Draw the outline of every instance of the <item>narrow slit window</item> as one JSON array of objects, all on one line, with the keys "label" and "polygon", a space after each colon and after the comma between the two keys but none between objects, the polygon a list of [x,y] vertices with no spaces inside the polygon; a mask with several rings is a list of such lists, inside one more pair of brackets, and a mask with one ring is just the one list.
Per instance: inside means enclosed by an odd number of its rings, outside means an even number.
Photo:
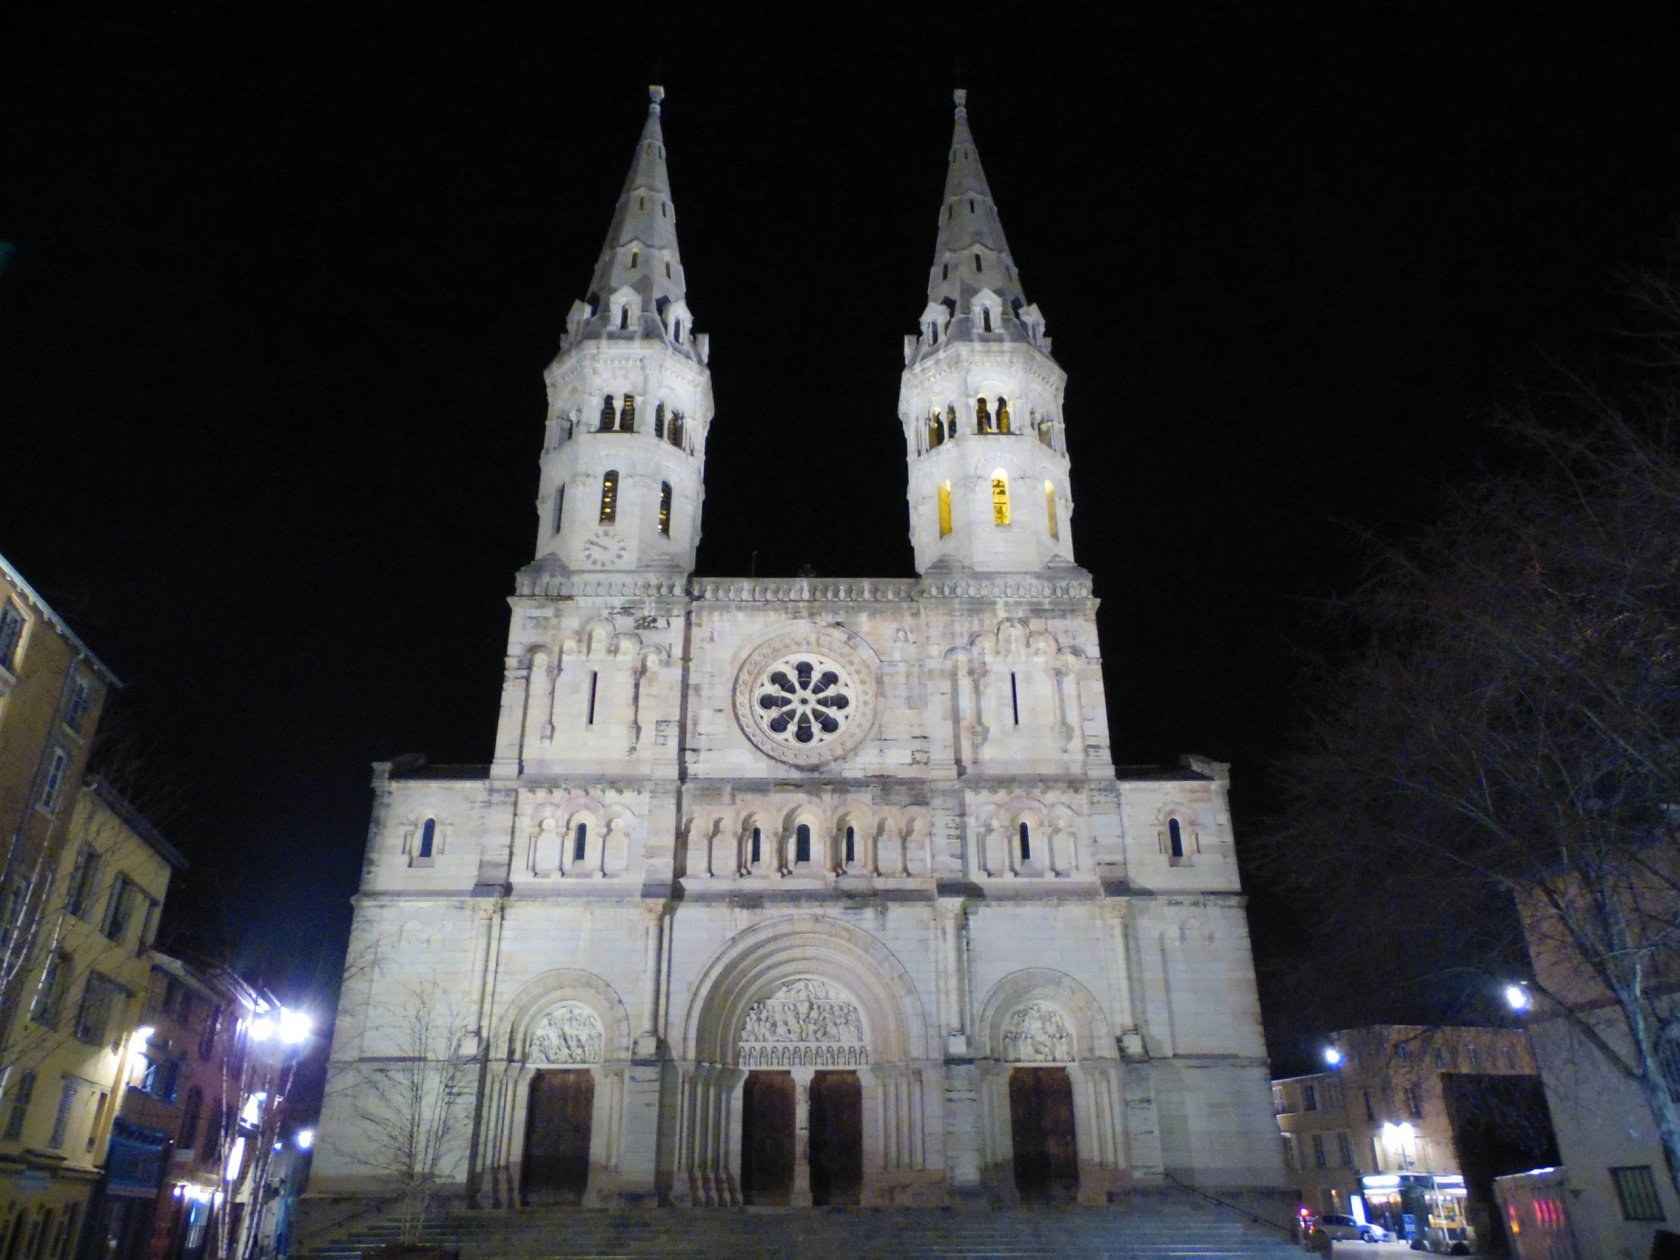
[{"label": "narrow slit window", "polygon": [[968,201],[968,209],[971,214],[975,212],[975,201],[971,197]]},{"label": "narrow slit window", "polygon": [[591,671],[589,686],[586,725],[593,725],[595,721],[599,676],[598,671]]},{"label": "narrow slit window", "polygon": [[1028,823],[1023,821],[1018,826],[1018,838],[1020,853],[1020,859],[1023,864],[1032,860],[1030,829]]},{"label": "narrow slit window", "polygon": [[989,333],[993,331],[991,312],[989,307],[982,307],[983,327],[983,331]]},{"label": "narrow slit window", "polygon": [[630,393],[626,393],[620,410],[618,427],[621,432],[633,432],[635,427],[635,417],[636,413],[635,396]]},{"label": "narrow slit window", "polygon": [[1007,399],[1000,395],[997,399],[997,422],[999,431],[1006,434],[1010,432],[1010,417]]},{"label": "narrow slit window", "polygon": [[991,478],[991,493],[994,519],[994,523],[999,526],[1006,526],[1010,524],[1009,477],[1004,469],[996,469]]},{"label": "narrow slit window", "polygon": [[671,278],[671,266],[668,260],[664,264],[664,274],[667,279]]},{"label": "narrow slit window", "polygon": [[761,861],[762,843],[762,836],[761,829],[755,826],[752,830],[750,841],[750,864],[756,866]]},{"label": "narrow slit window", "polygon": [[848,866],[855,862],[856,858],[855,827],[849,826],[845,830],[844,851],[844,860]]},{"label": "narrow slit window", "polygon": [[992,432],[992,420],[988,400],[983,396],[976,399],[976,431],[980,433]]},{"label": "narrow slit window", "polygon": [[653,433],[656,438],[663,438],[665,434],[665,426],[666,422],[664,405],[661,401],[656,406],[653,425]]},{"label": "narrow slit window", "polygon": [[645,211],[646,205],[645,195],[638,197],[638,211]]},{"label": "narrow slit window", "polygon": [[639,269],[639,250],[632,250],[629,264],[631,269]]},{"label": "narrow slit window", "polygon": [[669,482],[662,482],[661,486],[658,517],[658,529],[661,536],[667,538],[671,536],[671,514],[673,498],[673,488]]},{"label": "narrow slit window", "polygon": [[422,859],[428,859],[433,856],[436,828],[435,818],[427,818],[423,823],[418,849],[417,856]]},{"label": "narrow slit window", "polygon": [[608,394],[604,398],[600,414],[598,427],[599,431],[610,431],[615,426],[616,412],[614,395]]},{"label": "narrow slit window", "polygon": [[939,536],[943,538],[949,536],[952,531],[952,494],[950,480],[940,482],[938,489],[938,518]]},{"label": "narrow slit window", "polygon": [[621,309],[619,326],[620,330],[628,330],[630,326],[630,307],[626,303]]},{"label": "narrow slit window", "polygon": [[572,861],[575,863],[584,861],[587,850],[587,839],[588,829],[586,823],[581,822],[576,825],[573,842]]},{"label": "narrow slit window", "polygon": [[677,344],[681,344],[682,340],[682,322],[679,320],[674,322],[673,331],[674,340]]},{"label": "narrow slit window", "polygon": [[978,273],[983,271],[983,266],[982,257],[979,253],[975,253],[973,258],[975,271]]},{"label": "narrow slit window", "polygon": [[1017,726],[1021,725],[1019,698],[1018,675],[1012,670],[1010,676],[1011,697],[1013,724]]},{"label": "narrow slit window", "polygon": [[603,524],[615,524],[617,505],[619,475],[617,470],[610,470],[603,475],[599,517],[599,522]]},{"label": "narrow slit window", "polygon": [[948,280],[949,276],[949,262],[942,264],[941,275],[941,280]]},{"label": "narrow slit window", "polygon": [[1056,490],[1053,482],[1046,480],[1044,488],[1049,536],[1052,540],[1059,540],[1059,527]]},{"label": "narrow slit window", "polygon": [[552,523],[552,532],[556,534],[560,532],[562,524],[565,492],[565,487],[562,485],[555,490]]},{"label": "narrow slit window", "polygon": [[808,863],[811,859],[811,830],[808,824],[800,824],[796,827],[794,863]]},{"label": "narrow slit window", "polygon": [[1184,857],[1184,843],[1181,825],[1178,819],[1172,817],[1168,823],[1169,856],[1174,859],[1180,859]]}]

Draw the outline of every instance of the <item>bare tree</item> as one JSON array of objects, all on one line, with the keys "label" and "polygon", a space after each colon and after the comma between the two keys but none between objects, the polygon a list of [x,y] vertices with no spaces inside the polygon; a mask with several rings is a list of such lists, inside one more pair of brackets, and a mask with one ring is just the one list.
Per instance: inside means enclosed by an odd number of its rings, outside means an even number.
[{"label": "bare tree", "polygon": [[453,1001],[436,981],[398,987],[380,998],[384,1016],[368,1036],[370,1052],[361,1069],[344,1087],[353,1091],[352,1111],[363,1130],[349,1157],[381,1175],[397,1193],[396,1214],[404,1244],[414,1244],[440,1189],[459,1177],[464,1161],[462,1134],[468,1122],[476,1061],[468,1049],[470,1026],[459,1018]]},{"label": "bare tree", "polygon": [[1343,947],[1355,950],[1371,977],[1401,975],[1407,959],[1440,982],[1444,966],[1509,967],[1520,914],[1542,975],[1559,978],[1539,995],[1548,1013],[1568,1021],[1610,1068],[1636,1084],[1652,1113],[1676,1184],[1680,1186],[1680,1079],[1665,1078],[1663,1063],[1680,1064],[1680,1011],[1671,998],[1680,970],[1680,464],[1668,423],[1670,395],[1657,389],[1638,421],[1592,396],[1570,430],[1519,418],[1510,426],[1536,467],[1520,475],[1483,477],[1456,496],[1442,523],[1407,549],[1382,552],[1363,588],[1339,607],[1358,647],[1317,681],[1306,751],[1291,765],[1292,805],[1276,854],[1311,892]]}]

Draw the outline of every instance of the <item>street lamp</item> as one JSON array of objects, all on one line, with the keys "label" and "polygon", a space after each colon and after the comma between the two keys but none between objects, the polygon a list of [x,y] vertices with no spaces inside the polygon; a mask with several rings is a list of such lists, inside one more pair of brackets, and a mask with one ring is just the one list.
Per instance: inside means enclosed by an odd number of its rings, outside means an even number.
[{"label": "street lamp", "polygon": [[1327,1045],[1322,1052],[1323,1061],[1331,1068],[1339,1067],[1344,1059],[1343,1053],[1335,1045]]},{"label": "street lamp", "polygon": [[1504,999],[1511,1010],[1519,1013],[1527,1011],[1532,1005],[1532,998],[1525,984],[1513,982],[1506,985],[1503,990]]}]

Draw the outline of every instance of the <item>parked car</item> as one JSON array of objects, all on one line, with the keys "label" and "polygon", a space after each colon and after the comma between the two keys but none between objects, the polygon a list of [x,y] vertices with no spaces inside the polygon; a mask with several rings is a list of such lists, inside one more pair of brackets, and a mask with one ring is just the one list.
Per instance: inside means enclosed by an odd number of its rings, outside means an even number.
[{"label": "parked car", "polygon": [[1371,1243],[1391,1241],[1391,1236],[1381,1225],[1361,1222],[1349,1215],[1337,1214],[1324,1214],[1314,1219],[1313,1225],[1331,1240],[1355,1240]]}]

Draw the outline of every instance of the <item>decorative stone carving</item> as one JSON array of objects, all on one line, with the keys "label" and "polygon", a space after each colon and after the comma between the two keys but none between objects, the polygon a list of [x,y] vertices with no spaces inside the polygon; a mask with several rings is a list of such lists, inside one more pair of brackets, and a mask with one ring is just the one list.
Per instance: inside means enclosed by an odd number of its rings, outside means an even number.
[{"label": "decorative stone carving", "polygon": [[785,984],[770,998],[754,1003],[746,1012],[739,1039],[738,1065],[747,1068],[813,1066],[818,1067],[849,1067],[866,1065],[869,1059],[858,1007],[821,981],[805,979]]},{"label": "decorative stone carving", "polygon": [[760,751],[773,758],[796,765],[815,765],[842,757],[863,743],[873,724],[877,684],[874,673],[840,632],[816,630],[808,633],[777,636],[751,654],[738,673],[734,689],[735,716],[744,734]]},{"label": "decorative stone carving", "polygon": [[589,1007],[577,1002],[564,1002],[553,1009],[540,1020],[531,1034],[526,1058],[528,1062],[556,1064],[594,1064],[602,1061],[604,1036],[600,1020]]},{"label": "decorative stone carving", "polygon": [[1006,1022],[1002,1037],[1002,1057],[1007,1062],[1064,1063],[1074,1061],[1074,1038],[1062,1013],[1053,1007],[1037,1002],[1031,1002],[1014,1011]]}]

